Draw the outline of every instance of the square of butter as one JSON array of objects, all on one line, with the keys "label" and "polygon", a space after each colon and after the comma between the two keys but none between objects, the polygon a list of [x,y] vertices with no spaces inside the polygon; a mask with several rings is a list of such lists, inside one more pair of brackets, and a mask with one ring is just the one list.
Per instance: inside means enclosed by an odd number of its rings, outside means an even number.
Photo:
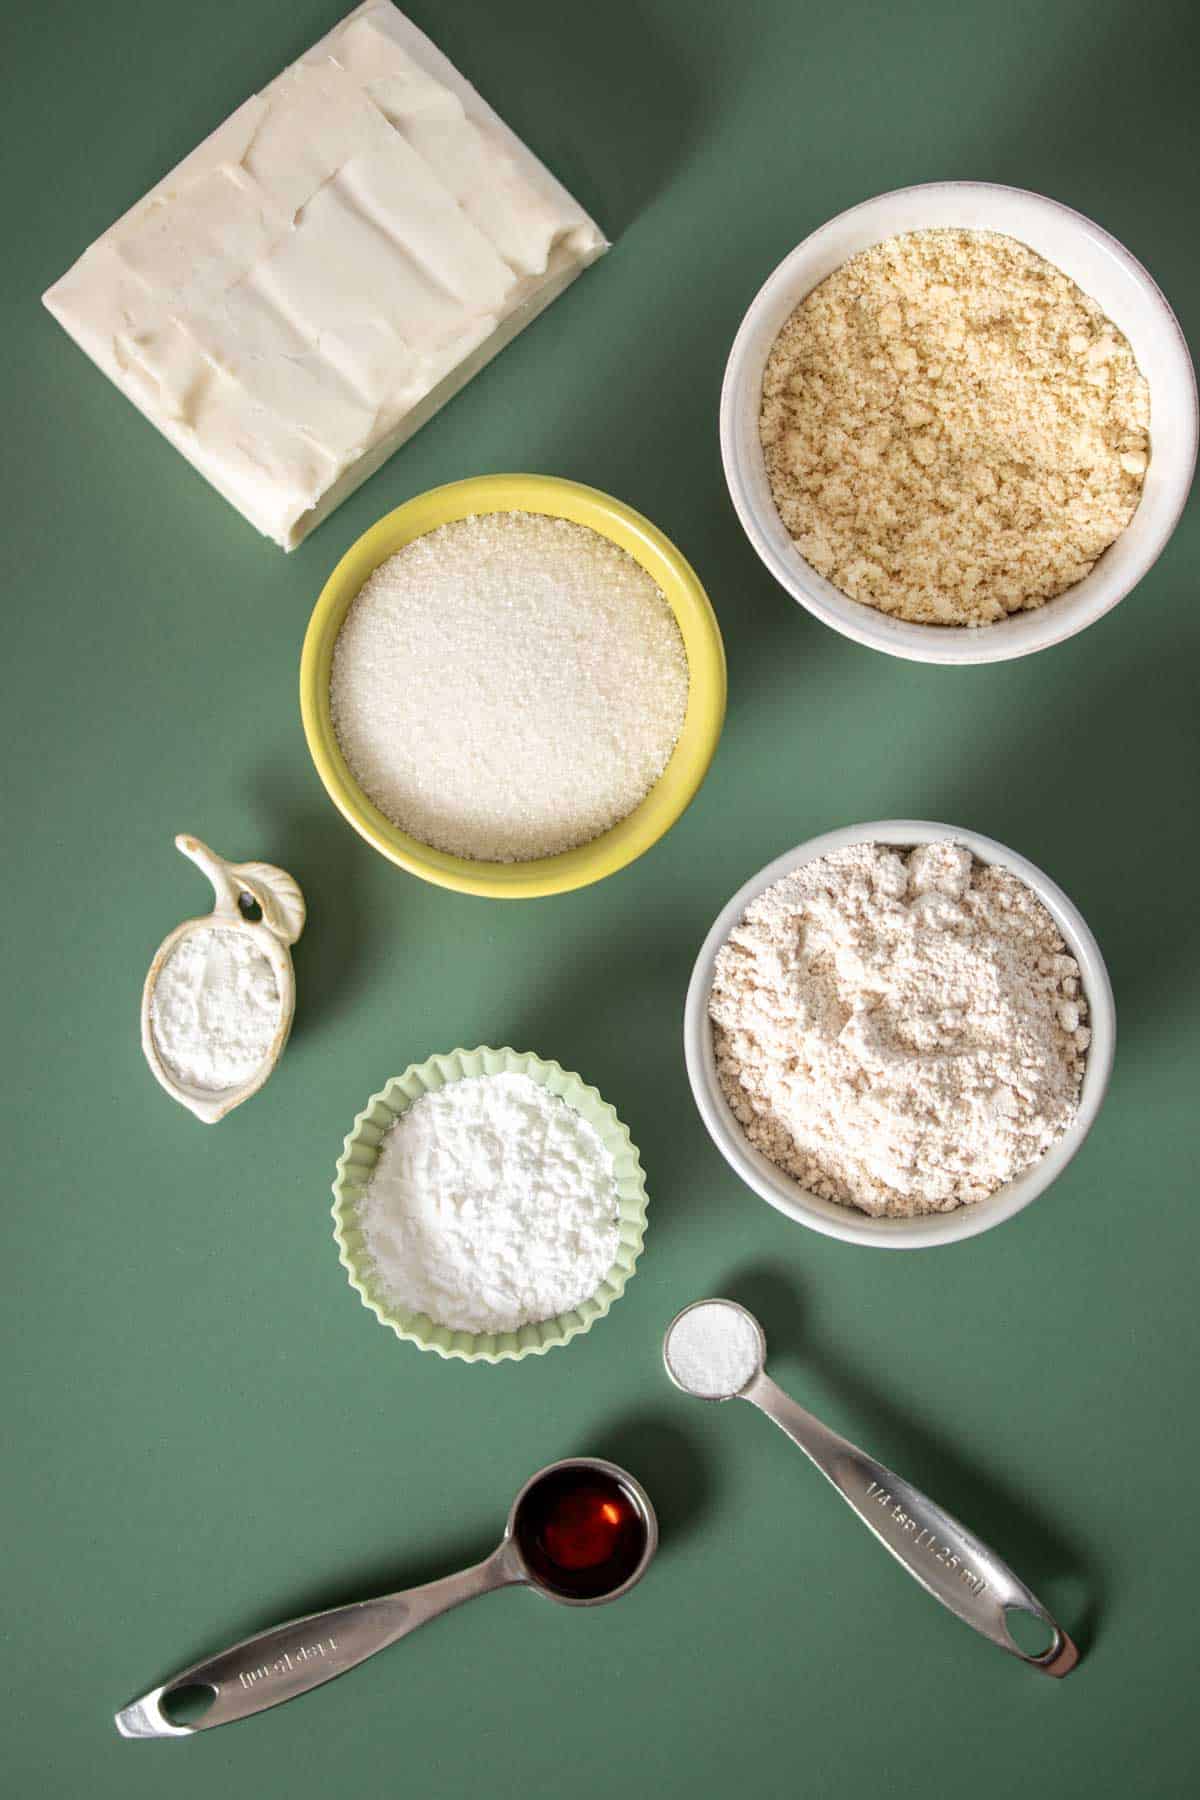
[{"label": "square of butter", "polygon": [[43,299],[53,316],[131,401],[249,521],[286,549],[293,548],[608,245],[598,227],[426,37],[387,0],[368,0],[242,107],[91,246]]}]

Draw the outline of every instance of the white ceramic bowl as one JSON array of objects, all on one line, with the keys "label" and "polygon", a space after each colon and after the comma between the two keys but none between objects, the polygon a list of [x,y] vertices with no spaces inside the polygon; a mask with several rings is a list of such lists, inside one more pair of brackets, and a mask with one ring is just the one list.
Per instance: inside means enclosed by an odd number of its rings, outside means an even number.
[{"label": "white ceramic bowl", "polygon": [[[1083,917],[1059,887],[1032,863],[994,840],[962,828],[928,821],[883,820],[845,828],[811,839],[760,870],[733,897],[718,916],[697,957],[687,995],[684,1025],[685,1058],[693,1095],[707,1129],[727,1162],[749,1187],[789,1217],[821,1233],[853,1243],[908,1250],[972,1238],[1020,1212],[1055,1180],[1080,1148],[1098,1113],[1109,1082],[1115,1046],[1115,1010],[1110,982],[1101,952]],[[907,1219],[877,1218],[813,1195],[751,1146],[725,1100],[716,1071],[708,1008],[715,956],[752,901],[768,887],[800,866],[832,851],[863,842],[904,846],[948,840],[968,847],[979,861],[1009,870],[1036,893],[1057,923],[1068,949],[1079,964],[1092,1033],[1078,1110],[1069,1128],[1036,1165],[986,1199],[951,1211]]]},{"label": "white ceramic bowl", "polygon": [[[1067,639],[1111,609],[1142,579],[1168,542],[1188,495],[1197,455],[1197,390],[1191,360],[1178,321],[1153,279],[1126,249],[1096,224],[1062,204],[1031,192],[988,183],[954,182],[930,183],[877,196],[837,216],[808,237],[775,269],[753,301],[736,336],[727,365],[719,408],[722,455],[730,495],[749,540],[776,580],[824,623],[861,643],[903,658],[934,663],[981,664],[1024,655]],[[759,436],[762,377],[769,352],[783,324],[807,293],[855,254],[895,234],[939,227],[990,230],[1016,237],[1069,275],[1126,335],[1150,388],[1151,457],[1139,506],[1130,524],[1083,580],[1041,608],[977,628],[932,626],[901,621],[848,597],[816,572],[798,553],[773,504]]]}]

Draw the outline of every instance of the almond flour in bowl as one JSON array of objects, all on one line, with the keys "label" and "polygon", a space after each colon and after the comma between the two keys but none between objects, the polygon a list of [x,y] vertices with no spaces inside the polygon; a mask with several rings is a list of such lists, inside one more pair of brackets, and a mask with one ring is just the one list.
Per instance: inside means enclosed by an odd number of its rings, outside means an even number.
[{"label": "almond flour in bowl", "polygon": [[1069,276],[1016,239],[991,231],[928,229],[888,238],[853,256],[807,294],[784,324],[766,361],[759,428],[771,494],[783,524],[806,562],[847,596],[904,621],[943,626],[981,626],[1042,605],[1082,580],[1126,527],[1137,509],[1149,455],[1149,389],[1125,337]]},{"label": "almond flour in bowl", "polygon": [[911,846],[861,841],[803,861],[757,893],[714,956],[709,1004],[716,1081],[747,1142],[812,1196],[882,1219],[900,1221],[983,1202],[1037,1165],[1075,1125],[1091,1032],[1079,968],[1048,909],[1024,881],[947,838]]}]

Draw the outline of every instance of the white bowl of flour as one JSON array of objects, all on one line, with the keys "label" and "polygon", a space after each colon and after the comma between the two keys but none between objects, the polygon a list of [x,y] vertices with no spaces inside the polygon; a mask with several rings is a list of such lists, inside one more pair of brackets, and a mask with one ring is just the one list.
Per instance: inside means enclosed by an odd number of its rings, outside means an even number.
[{"label": "white bowl of flour", "polygon": [[[828,221],[793,250],[769,276],[745,315],[728,358],[720,405],[721,450],[729,493],[750,542],[776,581],[821,621],[857,642],[902,658],[934,663],[977,664],[1015,658],[1061,642],[1103,616],[1140,582],[1167,544],[1188,496],[1197,457],[1197,390],[1189,352],[1178,322],[1153,278],[1131,253],[1094,222],[1046,196],[990,183],[948,180],[902,189],[871,198]],[[1044,603],[979,625],[919,622],[849,596],[802,554],[776,507],[760,427],[767,365],[784,326],[811,292],[856,257],[906,233],[992,233],[1016,241],[1067,277],[1100,311],[1094,330],[1115,328],[1124,338],[1149,389],[1149,460],[1136,511],[1086,574]],[[946,370],[923,366],[903,378],[902,396],[942,395]],[[1013,556],[1025,555],[1027,527],[1039,513],[1037,481],[1018,509]],[[920,503],[910,521],[913,556],[936,523],[939,505]],[[992,355],[993,326],[1008,305],[1001,296],[979,321],[980,355]],[[861,496],[871,469],[858,469],[847,485]],[[1042,501],[1054,513],[1048,467]],[[879,591],[889,593],[885,571],[877,570]],[[857,434],[863,422],[846,418],[846,430]],[[821,532],[809,533],[820,561]],[[1014,299],[1009,310],[1019,320],[1022,308]],[[1068,510],[1063,532],[1073,533]],[[824,430],[822,443],[839,436]]]},{"label": "white bowl of flour", "polygon": [[[1115,1008],[1100,947],[1077,908],[1041,870],[1000,843],[964,828],[924,821],[886,819],[813,838],[762,869],[734,895],[714,923],[695,964],[685,1007],[684,1039],[689,1081],[703,1121],[727,1162],[748,1186],[786,1215],[828,1236],[890,1248],[917,1248],[967,1239],[1013,1216],[1052,1184],[1081,1146],[1102,1104],[1115,1054]],[[786,928],[773,943],[772,895],[786,896],[809,879],[804,945]],[[1034,1088],[1015,1067],[1010,1042],[1021,1032],[1036,1034],[1025,1068],[1038,1064],[1037,1031],[1045,1036],[1042,1083]],[[836,930],[837,880],[853,885],[858,919],[846,934]],[[791,1105],[811,1129],[811,1140],[773,1131]],[[802,1169],[808,1156],[826,1179],[804,1183],[783,1164]],[[954,882],[982,890],[965,906]],[[761,973],[738,983],[743,959]],[[812,881],[818,862],[838,879]],[[985,921],[1000,920],[999,941]]]}]

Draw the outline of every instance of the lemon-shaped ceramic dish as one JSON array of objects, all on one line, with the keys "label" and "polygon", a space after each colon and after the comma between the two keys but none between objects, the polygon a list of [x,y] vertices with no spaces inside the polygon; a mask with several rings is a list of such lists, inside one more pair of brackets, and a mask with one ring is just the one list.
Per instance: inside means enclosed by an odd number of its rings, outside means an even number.
[{"label": "lemon-shaped ceramic dish", "polygon": [[[636,1146],[612,1106],[578,1075],[532,1053],[486,1047],[458,1049],[410,1066],[369,1100],[345,1140],[333,1187],[334,1235],[351,1284],[380,1323],[390,1327],[399,1338],[447,1358],[491,1364],[541,1354],[586,1332],[609,1311],[634,1273],[645,1238],[647,1198],[644,1174]],[[460,1080],[502,1073],[522,1073],[558,1096],[590,1123],[612,1155],[618,1200],[619,1238],[617,1257],[597,1291],[574,1310],[509,1332],[477,1334],[453,1330],[421,1313],[408,1312],[394,1305],[381,1290],[365,1244],[359,1212],[384,1134],[418,1097]]]},{"label": "lemon-shaped ceramic dish", "polygon": [[[702,584],[682,554],[656,527],[629,506],[590,487],[555,477],[515,474],[473,478],[430,490],[389,513],[354,543],[329,577],[312,614],[303,649],[300,684],[302,718],[309,750],[326,791],[353,828],[386,858],[425,880],[458,891],[498,898],[525,898],[555,894],[586,886],[627,866],[660,839],[682,815],[702,783],[719,740],[726,703],[726,668],[720,629]],[[439,851],[396,827],[365,795],[347,765],[333,728],[330,706],[330,679],[335,642],[350,606],[374,568],[411,541],[449,522],[495,511],[519,511],[556,516],[591,528],[630,553],[652,577],[670,604],[681,631],[689,668],[689,693],[682,731],[664,772],[642,802],[622,820],[590,842],[553,856],[516,863],[481,862]]]}]

